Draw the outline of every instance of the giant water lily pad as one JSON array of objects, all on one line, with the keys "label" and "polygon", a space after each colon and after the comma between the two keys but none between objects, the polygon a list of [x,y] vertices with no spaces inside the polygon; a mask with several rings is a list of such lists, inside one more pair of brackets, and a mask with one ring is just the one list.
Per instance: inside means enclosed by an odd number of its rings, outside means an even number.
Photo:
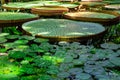
[{"label": "giant water lily pad", "polygon": [[38,16],[33,14],[25,13],[9,12],[0,12],[0,27],[14,26],[16,26],[20,25],[25,22],[32,20],[38,19]]},{"label": "giant water lily pad", "polygon": [[37,6],[33,8],[32,8],[31,12],[35,14],[46,16],[58,15],[62,15],[63,13],[68,12],[68,9],[64,7],[58,6]]},{"label": "giant water lily pad", "polygon": [[44,3],[40,3],[38,4],[34,3],[22,2],[13,2],[15,3],[11,2],[10,3],[2,5],[2,8],[9,10],[19,10],[32,9],[30,8],[37,5],[42,6],[43,4]]},{"label": "giant water lily pad", "polygon": [[0,12],[0,20],[17,20],[24,19],[35,18],[39,16],[27,13],[23,13],[9,12]]},{"label": "giant water lily pad", "polygon": [[2,5],[2,8],[9,10],[28,10],[35,6],[61,6],[69,8],[74,8],[79,6],[79,4],[70,3],[66,3],[55,1],[32,1],[28,2],[11,2],[7,4]]},{"label": "giant water lily pad", "polygon": [[72,39],[70,40],[74,39],[72,40],[79,38],[87,38],[91,37],[90,38],[96,35],[99,35],[105,32],[106,29],[101,25],[96,23],[84,22],[75,21],[63,19],[41,19],[39,20],[31,21],[26,23],[22,25],[22,27],[25,31],[29,33],[33,36],[36,36],[46,38],[53,40],[55,39],[62,40],[67,40]]},{"label": "giant water lily pad", "polygon": [[104,0],[103,2],[107,4],[116,4],[120,3],[120,1],[118,0]]},{"label": "giant water lily pad", "polygon": [[116,12],[106,11],[85,11],[83,12],[77,12],[67,13],[63,16],[66,18],[75,20],[88,21],[92,22],[96,22],[104,24],[110,24],[108,25],[113,24],[114,24],[115,19],[117,24],[118,23],[117,20],[119,20],[118,16],[120,15]]},{"label": "giant water lily pad", "polygon": [[120,8],[120,4],[109,4],[111,5],[107,5],[104,7],[108,9],[112,9],[119,10]]},{"label": "giant water lily pad", "polygon": [[78,4],[76,4],[66,3],[62,3],[58,6],[61,6],[66,7],[70,9],[72,8],[76,8],[80,5]]},{"label": "giant water lily pad", "polygon": [[82,1],[79,3],[88,7],[93,7],[98,6],[102,6],[106,4],[105,2],[99,2],[91,1],[93,2],[87,1]]}]

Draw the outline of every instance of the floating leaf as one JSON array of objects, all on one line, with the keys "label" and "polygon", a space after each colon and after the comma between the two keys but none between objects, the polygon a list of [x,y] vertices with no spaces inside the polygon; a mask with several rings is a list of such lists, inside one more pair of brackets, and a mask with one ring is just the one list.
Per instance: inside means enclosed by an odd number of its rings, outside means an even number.
[{"label": "floating leaf", "polygon": [[24,65],[25,64],[29,64],[29,61],[27,60],[22,60],[20,63]]},{"label": "floating leaf", "polygon": [[28,40],[32,40],[36,37],[25,35],[21,36],[20,35],[19,39],[24,39]]},{"label": "floating leaf", "polygon": [[60,41],[58,44],[58,45],[63,46],[68,46],[70,44],[68,42],[64,41]]},{"label": "floating leaf", "polygon": [[67,63],[72,62],[73,61],[73,57],[71,56],[67,56],[64,58],[64,62]]},{"label": "floating leaf", "polygon": [[117,44],[111,43],[104,43],[100,45],[102,48],[107,49],[114,49],[112,50],[117,49],[119,48]]},{"label": "floating leaf", "polygon": [[13,12],[0,12],[0,20],[19,20],[26,19],[35,18],[39,16],[33,14],[27,13],[19,13],[15,12],[17,13]]},{"label": "floating leaf", "polygon": [[19,38],[19,35],[9,35],[5,37],[8,39],[15,39]]},{"label": "floating leaf", "polygon": [[37,38],[33,40],[35,41],[33,42],[39,43],[44,42],[48,42],[50,40],[42,38]]},{"label": "floating leaf", "polygon": [[5,48],[0,48],[0,53],[3,53],[7,51],[7,49]]},{"label": "floating leaf", "polygon": [[15,48],[17,45],[13,43],[4,43],[3,46],[5,46],[6,50],[7,49]]},{"label": "floating leaf", "polygon": [[7,39],[6,39],[2,37],[0,37],[0,43],[4,43],[7,42]]},{"label": "floating leaf", "polygon": [[10,59],[11,58],[20,59],[26,57],[26,54],[24,52],[20,51],[12,51],[12,50],[8,52],[9,54]]},{"label": "floating leaf", "polygon": [[28,40],[18,40],[14,41],[14,44],[27,44],[28,42]]},{"label": "floating leaf", "polygon": [[73,64],[79,66],[85,65],[84,64],[84,62],[78,59],[74,60],[73,59]]},{"label": "floating leaf", "polygon": [[69,77],[70,74],[67,72],[61,72],[56,75],[61,78],[65,78]]},{"label": "floating leaf", "polygon": [[51,76],[47,75],[43,75],[45,74],[41,75],[40,75],[38,80],[53,80]]},{"label": "floating leaf", "polygon": [[15,48],[20,50],[24,50],[30,47],[27,45],[21,45],[21,44],[15,47]]},{"label": "floating leaf", "polygon": [[110,62],[117,66],[120,66],[120,57],[111,57],[110,60]]},{"label": "floating leaf", "polygon": [[74,17],[80,18],[79,19],[83,17],[84,18],[91,18],[92,21],[92,17],[94,20],[94,18],[105,19],[112,19],[118,17],[113,14],[109,14],[104,12],[95,12],[91,11],[93,12],[87,11],[85,12],[79,12],[69,13],[65,14],[65,16]]},{"label": "floating leaf", "polygon": [[57,66],[49,66],[49,69],[47,71],[48,74],[50,74],[54,75],[59,73],[59,70]]},{"label": "floating leaf", "polygon": [[[108,9],[112,9],[119,10],[120,8],[120,4],[109,4],[111,5],[107,5],[104,7]],[[113,0],[113,2],[114,2],[114,1]]]},{"label": "floating leaf", "polygon": [[4,37],[10,34],[8,33],[0,33],[0,37]]},{"label": "floating leaf", "polygon": [[100,80],[111,80],[110,76],[106,75],[97,75],[94,77]]},{"label": "floating leaf", "polygon": [[84,73],[79,73],[81,74],[77,74],[75,77],[80,80],[91,80],[91,75]]},{"label": "floating leaf", "polygon": [[72,68],[68,70],[69,73],[73,75],[75,75],[83,72],[82,68]]},{"label": "floating leaf", "polygon": [[[22,27],[25,31],[31,34],[31,35],[41,37],[41,36],[45,38],[48,38],[52,40],[57,39],[59,41],[67,40],[69,39],[70,41],[71,37],[73,39],[80,37],[80,38],[82,37],[86,37],[92,35],[92,36],[100,33],[105,31],[106,29],[101,24],[86,22],[82,22],[70,20],[62,19],[39,19],[41,20],[36,20],[28,22],[23,24]],[[64,31],[65,30],[67,31]]]}]

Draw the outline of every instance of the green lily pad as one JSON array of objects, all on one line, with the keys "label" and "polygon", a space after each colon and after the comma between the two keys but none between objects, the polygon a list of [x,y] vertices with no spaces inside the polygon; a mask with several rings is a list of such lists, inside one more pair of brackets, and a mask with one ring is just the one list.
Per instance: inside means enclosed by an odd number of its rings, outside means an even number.
[{"label": "green lily pad", "polygon": [[9,35],[5,37],[8,39],[18,39],[19,37],[19,35]]},{"label": "green lily pad", "polygon": [[5,37],[0,37],[0,43],[4,43],[7,42],[7,39],[3,38]]},{"label": "green lily pad", "polygon": [[24,52],[20,51],[12,51],[12,50],[8,52],[10,54],[8,56],[11,58],[20,59],[25,57],[26,55]]},{"label": "green lily pad", "polygon": [[118,4],[113,4],[107,5],[104,7],[108,9],[112,9],[119,10],[120,8],[120,3]]},{"label": "green lily pad", "polygon": [[27,45],[20,45],[22,44],[15,46],[14,49],[18,50],[22,50],[22,51],[29,48],[29,46]]},{"label": "green lily pad", "polygon": [[4,43],[3,45],[6,49],[10,49],[15,47],[15,44],[13,43]]},{"label": "green lily pad", "polygon": [[61,78],[66,78],[70,76],[71,75],[67,72],[61,72],[56,75]]},{"label": "green lily pad", "polygon": [[10,34],[8,33],[0,33],[0,37],[4,37]]},{"label": "green lily pad", "polygon": [[0,53],[3,53],[7,51],[7,49],[5,48],[0,48]]},{"label": "green lily pad", "polygon": [[19,39],[22,39],[31,40],[35,39],[35,37],[26,35],[22,35],[24,36],[20,36]]},{"label": "green lily pad", "polygon": [[63,46],[69,46],[69,43],[66,41],[60,41],[58,44],[58,45]]},{"label": "green lily pad", "polygon": [[72,68],[68,70],[69,73],[73,75],[75,75],[83,72],[82,68]]},{"label": "green lily pad", "polygon": [[80,18],[78,17],[85,18],[91,18],[95,19],[93,18],[104,19],[113,19],[117,17],[117,16],[110,14],[99,12],[89,12],[85,11],[87,12],[82,12],[68,13],[64,14],[67,16],[73,17],[77,17]]},{"label": "green lily pad", "polygon": [[39,19],[41,20],[36,20],[28,22],[23,24],[22,27],[25,31],[29,33],[33,36],[35,36],[47,38],[53,40],[55,39],[61,41],[62,39],[65,40],[69,40],[67,39],[71,40],[68,38],[73,38],[73,39],[77,38],[81,37],[79,38],[95,35],[105,31],[105,28],[101,25],[96,23],[82,22],[75,21],[71,20],[61,19]]},{"label": "green lily pad", "polygon": [[44,42],[48,42],[50,40],[42,38],[37,38],[33,40],[35,41],[33,42],[39,43]]},{"label": "green lily pad", "polygon": [[111,57],[110,60],[110,62],[117,66],[120,66],[120,57]]},{"label": "green lily pad", "polygon": [[76,77],[75,75],[76,79],[83,80],[91,80],[91,75],[84,73],[79,73],[81,74],[77,74]]},{"label": "green lily pad", "polygon": [[25,13],[19,13],[15,12],[17,13],[13,12],[0,12],[0,20],[21,20],[33,18],[37,18],[38,16],[33,14]]},{"label": "green lily pad", "polygon": [[64,58],[64,62],[67,63],[72,62],[73,61],[73,57],[71,56],[67,56]]},{"label": "green lily pad", "polygon": [[107,75],[96,75],[95,77],[99,79],[100,80],[110,80],[112,78]]},{"label": "green lily pad", "polygon": [[104,43],[100,45],[102,48],[107,49],[113,49],[114,50],[119,48],[120,47],[116,44],[112,43]]},{"label": "green lily pad", "polygon": [[78,59],[74,60],[73,61],[74,66],[75,65],[79,65],[80,66],[84,65],[84,61],[82,61]]},{"label": "green lily pad", "polygon": [[17,40],[13,42],[16,44],[27,44],[28,42],[28,40]]},{"label": "green lily pad", "polygon": [[58,5],[61,6],[69,8],[75,8],[79,6],[79,4],[72,4],[68,3],[65,3]]}]

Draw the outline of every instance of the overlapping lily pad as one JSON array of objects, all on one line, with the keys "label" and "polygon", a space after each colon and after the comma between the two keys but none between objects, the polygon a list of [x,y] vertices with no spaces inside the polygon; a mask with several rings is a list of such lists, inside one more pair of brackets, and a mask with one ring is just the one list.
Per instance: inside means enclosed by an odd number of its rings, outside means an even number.
[{"label": "overlapping lily pad", "polygon": [[14,26],[18,25],[16,26],[20,25],[25,22],[33,20],[38,19],[38,16],[33,14],[25,13],[9,12],[0,12],[0,27]]},{"label": "overlapping lily pad", "polygon": [[31,12],[35,14],[37,14],[41,16],[41,15],[44,16],[49,16],[58,15],[62,15],[63,13],[68,12],[68,8],[63,7],[59,6],[39,6],[32,8]]},{"label": "overlapping lily pad", "polygon": [[85,11],[83,12],[79,12],[67,13],[63,16],[66,18],[76,20],[87,21],[94,22],[103,23],[101,24],[107,25],[114,24],[115,20],[117,22],[115,23],[119,23],[117,21],[119,20],[118,16],[120,15],[116,12],[106,11]]},{"label": "overlapping lily pad", "polygon": [[75,8],[79,6],[79,4],[71,3],[66,3],[55,1],[32,1],[28,2],[14,2],[13,4],[13,2],[6,4],[2,5],[2,8],[9,10],[26,10],[27,9],[28,10],[35,6],[60,6],[70,8]]},{"label": "overlapping lily pad", "polygon": [[8,12],[0,12],[0,20],[17,20],[24,19],[35,18],[39,16],[27,13],[22,13]]},{"label": "overlapping lily pad", "polygon": [[86,1],[82,1],[79,3],[87,7],[94,7],[99,6],[103,6],[107,3],[103,2],[97,2],[93,1],[93,2]]},{"label": "overlapping lily pad", "polygon": [[7,41],[7,39],[3,38],[5,37],[0,37],[0,43],[8,42]]},{"label": "overlapping lily pad", "polygon": [[120,47],[116,44],[112,43],[103,43],[105,44],[101,44],[101,47],[105,49],[111,49],[115,50],[119,48]]},{"label": "overlapping lily pad", "polygon": [[111,5],[106,5],[105,8],[109,9],[120,10],[120,4],[109,4]]},{"label": "overlapping lily pad", "polygon": [[104,26],[101,25],[96,23],[82,22],[75,21],[63,19],[39,19],[41,20],[37,20],[25,23],[26,24],[23,24],[22,28],[27,32],[34,36],[37,36],[51,39],[52,41],[53,39],[60,40],[66,40],[73,39],[73,40],[78,38],[82,38],[80,39],[85,38],[94,37],[95,35],[99,35],[105,32],[106,28],[105,30]]}]

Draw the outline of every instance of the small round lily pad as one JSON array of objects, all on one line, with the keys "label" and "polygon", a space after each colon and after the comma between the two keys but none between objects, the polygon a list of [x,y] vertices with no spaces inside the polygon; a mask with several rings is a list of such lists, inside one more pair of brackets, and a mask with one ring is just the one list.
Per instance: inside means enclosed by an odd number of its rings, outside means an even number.
[{"label": "small round lily pad", "polygon": [[112,50],[117,49],[120,47],[116,44],[114,43],[113,43],[104,43],[100,45],[102,48],[107,49],[114,49]]},{"label": "small round lily pad", "polygon": [[48,42],[50,40],[42,38],[37,38],[33,40],[35,41],[33,42],[39,43],[44,42]]},{"label": "small round lily pad", "polygon": [[76,79],[83,80],[91,80],[91,75],[85,73],[81,73],[76,75]]},{"label": "small round lily pad", "polygon": [[110,62],[117,66],[120,66],[120,57],[111,57],[110,60]]},{"label": "small round lily pad", "polygon": [[10,49],[16,47],[16,44],[12,43],[6,43],[2,45],[7,49]]},{"label": "small round lily pad", "polygon": [[31,40],[35,39],[35,37],[26,35],[22,35],[24,36],[20,36],[19,39],[22,39]]},{"label": "small round lily pad", "polygon": [[8,39],[18,39],[19,37],[19,35],[9,35],[5,37]]},{"label": "small round lily pad", "polygon": [[0,48],[0,53],[3,53],[7,51],[8,50],[4,48]]},{"label": "small round lily pad", "polygon": [[28,42],[28,40],[17,40],[13,42],[16,44],[27,44]]},{"label": "small round lily pad", "polygon": [[0,43],[4,43],[7,42],[7,39],[3,38],[5,37],[0,37]]},{"label": "small round lily pad", "polygon": [[59,72],[57,76],[61,78],[67,78],[70,74],[67,72],[60,72],[60,74]]},{"label": "small round lily pad", "polygon": [[0,33],[0,37],[4,37],[10,34],[8,33]]}]

